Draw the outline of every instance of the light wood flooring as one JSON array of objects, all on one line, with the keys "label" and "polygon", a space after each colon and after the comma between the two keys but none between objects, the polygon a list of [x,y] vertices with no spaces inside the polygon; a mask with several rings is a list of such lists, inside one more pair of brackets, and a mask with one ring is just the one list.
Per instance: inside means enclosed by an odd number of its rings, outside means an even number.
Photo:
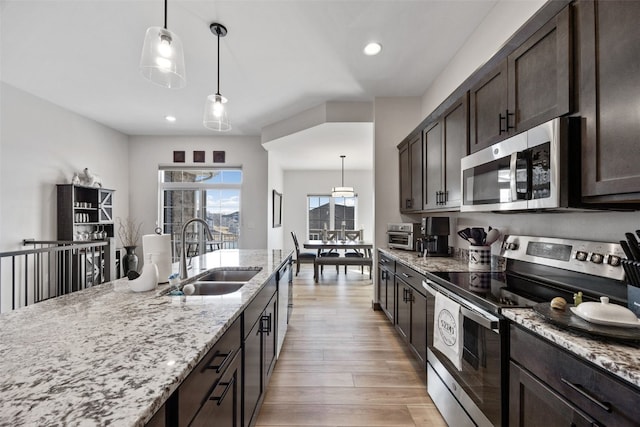
[{"label": "light wood flooring", "polygon": [[374,289],[366,268],[363,276],[359,267],[351,267],[345,277],[343,266],[338,275],[333,267],[326,268],[318,284],[314,284],[311,265],[302,265],[300,274],[293,280],[294,307],[283,348],[268,387],[256,426],[447,426],[426,392],[424,369],[418,364],[383,313],[371,310]]}]

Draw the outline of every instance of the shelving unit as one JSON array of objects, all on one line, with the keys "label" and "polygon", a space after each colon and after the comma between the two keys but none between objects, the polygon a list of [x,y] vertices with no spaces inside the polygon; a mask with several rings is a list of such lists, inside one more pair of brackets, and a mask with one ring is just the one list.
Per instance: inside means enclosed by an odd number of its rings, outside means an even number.
[{"label": "shelving unit", "polygon": [[57,240],[73,241],[94,240],[90,237],[82,238],[96,231],[105,231],[107,237],[114,237],[113,204],[113,196],[114,190],[96,187],[87,187],[70,184],[57,184],[57,210],[58,214],[57,225]]}]

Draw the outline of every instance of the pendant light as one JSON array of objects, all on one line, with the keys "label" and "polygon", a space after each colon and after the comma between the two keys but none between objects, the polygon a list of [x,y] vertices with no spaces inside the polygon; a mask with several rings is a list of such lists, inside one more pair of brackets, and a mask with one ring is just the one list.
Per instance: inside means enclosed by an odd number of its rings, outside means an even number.
[{"label": "pendant light", "polygon": [[227,32],[226,27],[218,23],[213,23],[209,26],[211,31],[217,38],[218,51],[217,52],[217,92],[208,96],[205,105],[203,123],[206,128],[216,131],[228,131],[232,128],[229,122],[225,105],[227,99],[220,94],[220,38],[226,36]]},{"label": "pendant light", "polygon": [[344,187],[344,161],[345,155],[341,155],[342,163],[342,186],[338,187],[333,187],[331,196],[334,198],[345,198],[354,197],[355,195],[353,187]]},{"label": "pendant light", "polygon": [[152,82],[168,88],[183,88],[186,84],[186,79],[183,46],[179,37],[174,33],[167,29],[167,0],[164,0],[164,27],[149,27],[146,32],[139,68],[143,76]]}]

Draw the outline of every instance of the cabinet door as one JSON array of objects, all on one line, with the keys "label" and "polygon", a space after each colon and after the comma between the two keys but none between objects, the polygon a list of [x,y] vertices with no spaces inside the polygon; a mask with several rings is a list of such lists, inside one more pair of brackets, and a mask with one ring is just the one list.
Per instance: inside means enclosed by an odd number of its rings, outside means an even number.
[{"label": "cabinet door", "polygon": [[508,57],[509,93],[509,115],[509,126],[512,132],[518,132],[529,128],[570,112],[571,96],[570,90],[571,72],[570,11],[568,6],[559,13],[512,53]]},{"label": "cabinet door", "polygon": [[415,290],[412,291],[411,308],[411,325],[410,344],[413,351],[417,355],[421,362],[426,362],[427,344],[427,310],[427,302],[426,297]]},{"label": "cabinet door", "polygon": [[468,98],[465,94],[445,113],[442,120],[443,134],[444,163],[443,188],[444,192],[442,196],[440,205],[448,208],[459,207],[461,200],[461,171],[460,160],[465,156],[469,141],[468,122]]},{"label": "cabinet door", "polygon": [[423,151],[422,136],[419,134],[409,142],[410,151],[411,171],[411,185],[412,209],[418,211],[423,209]]},{"label": "cabinet door", "polygon": [[580,98],[579,112],[585,118],[584,134],[582,138],[582,194],[585,202],[640,202],[640,152],[637,139],[640,134],[640,121],[638,117],[638,101],[640,97],[640,85],[638,79],[640,64],[640,1],[582,1],[577,3],[578,43]]},{"label": "cabinet door", "polygon": [[577,427],[598,425],[586,414],[576,408],[546,385],[511,361],[510,364],[509,416],[509,425],[513,427],[535,427],[539,426],[552,427],[560,427],[573,426]]},{"label": "cabinet door", "polygon": [[379,266],[378,283],[378,299],[380,306],[390,321],[393,323],[394,317],[394,303],[395,299],[394,296],[393,277],[393,273],[383,266]]},{"label": "cabinet door", "polygon": [[261,370],[262,360],[261,335],[260,328],[261,323],[259,320],[252,328],[245,339],[244,348],[244,387],[243,391],[244,399],[244,427],[249,426],[256,407],[260,398],[262,390],[262,374]]},{"label": "cabinet door", "polygon": [[262,328],[263,350],[263,389],[266,387],[276,362],[277,346],[277,334],[276,330],[277,318],[277,298],[274,296],[268,304],[262,317]]},{"label": "cabinet door", "polygon": [[506,59],[469,90],[470,113],[470,129],[469,152],[473,153],[491,145],[504,137],[507,132],[505,114],[508,107],[508,88],[507,62]]},{"label": "cabinet door", "polygon": [[411,172],[410,152],[408,143],[399,148],[399,158],[400,204],[400,210],[403,211],[412,210]]},{"label": "cabinet door", "polygon": [[241,354],[238,352],[220,380],[213,389],[211,394],[190,425],[190,427],[202,427],[215,425],[217,427],[240,427],[241,423],[241,392],[240,394],[242,380],[241,369]]},{"label": "cabinet door", "polygon": [[410,336],[411,316],[411,287],[402,281],[403,280],[396,279],[397,284],[396,288],[397,290],[396,299],[397,303],[396,320],[396,328],[407,342]]},{"label": "cabinet door", "polygon": [[438,207],[439,196],[443,187],[442,182],[442,166],[444,161],[442,147],[442,127],[440,122],[438,121],[425,129],[424,133],[425,147],[425,180],[424,185],[425,189],[424,204],[425,209],[434,209]]},{"label": "cabinet door", "polygon": [[385,311],[392,324],[395,322],[396,304],[396,294],[395,277],[392,271],[389,270],[387,273],[386,288],[386,300]]}]

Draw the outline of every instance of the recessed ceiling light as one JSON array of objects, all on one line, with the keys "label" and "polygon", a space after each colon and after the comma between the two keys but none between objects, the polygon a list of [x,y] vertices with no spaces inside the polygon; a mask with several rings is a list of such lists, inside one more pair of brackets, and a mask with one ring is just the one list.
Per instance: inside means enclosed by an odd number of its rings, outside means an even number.
[{"label": "recessed ceiling light", "polygon": [[169,122],[174,122],[176,121],[176,117],[175,116],[167,115],[166,117],[165,115],[165,120]]},{"label": "recessed ceiling light", "polygon": [[364,54],[370,56],[377,55],[382,50],[382,46],[379,43],[375,42],[371,42],[365,46],[363,50]]}]

